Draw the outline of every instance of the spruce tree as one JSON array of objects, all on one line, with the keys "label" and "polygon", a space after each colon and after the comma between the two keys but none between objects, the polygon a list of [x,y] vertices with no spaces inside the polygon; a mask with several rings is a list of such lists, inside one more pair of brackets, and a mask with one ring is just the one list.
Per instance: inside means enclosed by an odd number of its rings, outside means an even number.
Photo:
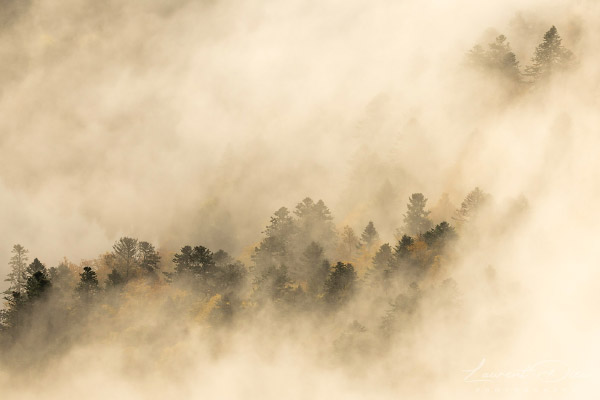
[{"label": "spruce tree", "polygon": [[25,290],[26,277],[25,273],[28,259],[27,255],[29,251],[19,244],[15,244],[11,252],[13,254],[9,262],[11,270],[6,279],[4,280],[10,283],[10,287],[5,293],[10,295],[14,292],[21,294],[23,294]]},{"label": "spruce tree", "polygon": [[573,63],[573,55],[571,51],[562,46],[562,39],[554,25],[544,34],[543,41],[536,47],[534,55],[532,59],[532,65],[526,67],[526,75],[530,76],[533,82],[536,82],[547,78],[553,74],[553,73],[566,70]]},{"label": "spruce tree", "polygon": [[377,230],[376,230],[372,221],[369,221],[369,222],[363,231],[361,235],[361,242],[366,245],[367,248],[369,248],[375,243],[379,240],[379,236]]},{"label": "spruce tree", "polygon": [[413,193],[410,197],[407,206],[407,212],[404,216],[404,221],[405,225],[404,230],[407,235],[417,235],[425,232],[431,228],[432,223],[428,216],[431,212],[425,210],[427,200],[422,193]]}]

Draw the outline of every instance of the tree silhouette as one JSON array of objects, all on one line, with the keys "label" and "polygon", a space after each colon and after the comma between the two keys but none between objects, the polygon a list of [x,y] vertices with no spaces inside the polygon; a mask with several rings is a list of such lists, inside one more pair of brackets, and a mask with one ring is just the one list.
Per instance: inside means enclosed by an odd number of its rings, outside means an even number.
[{"label": "tree silhouette", "polygon": [[96,273],[91,267],[87,266],[83,268],[83,271],[80,275],[80,281],[77,286],[76,290],[82,302],[87,304],[91,303],[93,299],[99,291],[99,285]]},{"label": "tree silhouette", "polygon": [[156,277],[156,272],[160,267],[160,257],[159,253],[155,250],[154,246],[147,242],[143,241],[138,243],[138,249],[139,267],[148,274]]},{"label": "tree silhouette", "polygon": [[516,58],[516,56],[512,51],[505,35],[499,35],[494,42],[489,44],[486,51],[480,45],[476,45],[468,54],[468,60],[471,65],[477,68],[483,69],[497,74],[518,84],[521,80],[521,73],[519,69],[519,63]]},{"label": "tree silhouette", "polygon": [[23,294],[26,280],[25,272],[27,264],[28,258],[27,256],[28,250],[19,244],[15,244],[11,252],[13,254],[9,262],[11,270],[5,281],[10,282],[10,286],[5,293],[10,295],[14,292],[21,294]]},{"label": "tree silhouette", "polygon": [[477,187],[469,193],[467,195],[461,204],[461,208],[456,211],[456,216],[454,219],[461,222],[468,222],[474,220],[478,215],[482,208],[488,204],[489,204],[490,198],[489,194],[485,193],[478,187]]},{"label": "tree silhouette", "polygon": [[544,34],[543,41],[536,47],[534,55],[532,59],[532,65],[525,67],[526,74],[531,78],[533,82],[539,81],[547,78],[556,72],[564,71],[572,65],[573,59],[573,55],[571,51],[562,46],[562,39],[554,25]]},{"label": "tree silhouette", "polygon": [[407,212],[404,216],[404,221],[405,225],[404,230],[409,235],[416,235],[424,232],[430,229],[432,225],[431,221],[428,217],[431,211],[425,211],[427,200],[422,193],[415,193],[410,196],[407,206]]},{"label": "tree silhouette", "polygon": [[357,275],[352,264],[339,262],[333,267],[325,283],[325,289],[324,298],[327,304],[338,306],[348,301],[354,293],[357,277]]},{"label": "tree silhouette", "polygon": [[361,242],[363,243],[369,248],[379,240],[379,236],[377,230],[376,230],[372,221],[369,221],[369,222],[363,231],[361,235]]},{"label": "tree silhouette", "polygon": [[138,243],[137,239],[126,237],[121,237],[113,246],[113,253],[117,261],[117,264],[124,273],[124,279],[127,281],[134,272],[135,268],[137,267]]}]

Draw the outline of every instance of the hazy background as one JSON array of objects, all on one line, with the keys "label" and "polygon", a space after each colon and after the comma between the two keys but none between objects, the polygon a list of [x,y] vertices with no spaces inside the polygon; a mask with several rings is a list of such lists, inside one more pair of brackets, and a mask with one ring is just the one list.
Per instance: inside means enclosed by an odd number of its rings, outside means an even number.
[{"label": "hazy background", "polygon": [[[513,1],[437,0],[364,2],[356,1],[149,1],[134,3],[69,0],[54,2],[3,0],[0,6],[0,275],[6,275],[12,245],[19,242],[50,267],[66,256],[76,262],[106,251],[123,234],[151,241],[163,250],[176,250],[184,244],[201,244],[243,257],[258,240],[272,212],[282,206],[292,207],[306,196],[323,200],[331,208],[338,226],[349,224],[358,230],[372,219],[385,240],[392,240],[410,193],[423,192],[433,206],[444,191],[457,207],[468,190],[480,185],[500,204],[523,194],[532,208],[527,221],[509,234],[467,250],[457,269],[456,280],[473,291],[465,295],[475,328],[489,323],[490,311],[478,306],[483,291],[473,270],[492,264],[518,287],[496,304],[514,319],[500,320],[495,334],[511,341],[499,354],[504,368],[516,369],[539,360],[560,359],[576,370],[597,371],[598,347],[599,225],[600,73],[597,47],[600,40],[600,4],[596,1]],[[486,44],[501,33],[507,36],[522,66],[528,64],[535,47],[553,24],[579,63],[569,75],[545,87],[517,97],[507,97],[500,86],[464,69],[464,54],[476,43]],[[453,346],[452,337],[477,342],[478,328],[451,335],[422,352],[423,358]],[[462,384],[463,372],[449,369],[450,383],[428,394],[443,399],[449,386]],[[222,372],[243,375],[248,367],[243,355]],[[499,349],[483,353],[479,347],[464,363],[465,370]],[[272,374],[295,357],[279,358],[259,373]],[[327,372],[306,377],[327,394]],[[337,397],[366,396],[378,397],[368,385]],[[597,374],[580,385],[587,395],[593,393]],[[137,393],[125,384],[118,393]]]}]

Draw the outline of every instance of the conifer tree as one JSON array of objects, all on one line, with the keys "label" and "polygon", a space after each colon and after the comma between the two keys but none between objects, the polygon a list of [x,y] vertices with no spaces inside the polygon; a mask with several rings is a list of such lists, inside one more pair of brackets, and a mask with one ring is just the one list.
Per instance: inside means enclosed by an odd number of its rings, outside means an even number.
[{"label": "conifer tree", "polygon": [[5,293],[10,295],[14,292],[21,294],[23,294],[25,289],[26,277],[25,273],[28,259],[27,255],[29,251],[19,244],[15,244],[11,252],[13,254],[9,262],[11,270],[6,279],[4,280],[10,283],[10,287]]},{"label": "conifer tree", "polygon": [[425,210],[427,200],[422,193],[413,193],[410,197],[407,206],[407,212],[404,216],[404,221],[405,225],[404,230],[407,235],[417,235],[425,232],[431,228],[432,223],[428,216],[431,212]]},{"label": "conifer tree", "polygon": [[361,242],[366,245],[367,248],[369,248],[375,243],[379,240],[379,236],[377,230],[376,230],[372,221],[369,221],[369,222],[363,231],[361,235]]},{"label": "conifer tree", "polygon": [[543,41],[536,47],[534,55],[532,59],[532,65],[526,67],[526,75],[530,76],[533,82],[539,81],[547,78],[556,72],[567,70],[572,65],[573,59],[573,55],[571,51],[562,46],[562,39],[554,25],[544,34]]}]

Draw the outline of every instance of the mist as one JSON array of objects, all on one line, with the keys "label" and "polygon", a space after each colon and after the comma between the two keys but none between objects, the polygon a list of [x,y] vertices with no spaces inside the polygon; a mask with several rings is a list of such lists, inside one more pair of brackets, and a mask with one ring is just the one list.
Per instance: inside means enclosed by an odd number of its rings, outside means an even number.
[{"label": "mist", "polygon": [[[257,2],[155,0],[137,3],[67,0],[59,3],[7,0],[0,3],[0,270],[5,301],[0,333],[0,398],[307,398],[534,399],[591,398],[598,395],[599,282],[598,259],[600,140],[599,4],[593,0],[415,1],[263,1]],[[567,62],[544,75],[535,69],[535,56],[551,26],[558,30]],[[26,266],[40,259],[21,283],[11,277],[16,244],[28,249]],[[15,281],[28,304],[13,323]],[[26,286],[36,271],[44,272],[49,286]],[[502,66],[493,63],[494,50],[502,52]],[[422,211],[411,219],[411,204]],[[128,245],[132,259],[121,257]]]}]

